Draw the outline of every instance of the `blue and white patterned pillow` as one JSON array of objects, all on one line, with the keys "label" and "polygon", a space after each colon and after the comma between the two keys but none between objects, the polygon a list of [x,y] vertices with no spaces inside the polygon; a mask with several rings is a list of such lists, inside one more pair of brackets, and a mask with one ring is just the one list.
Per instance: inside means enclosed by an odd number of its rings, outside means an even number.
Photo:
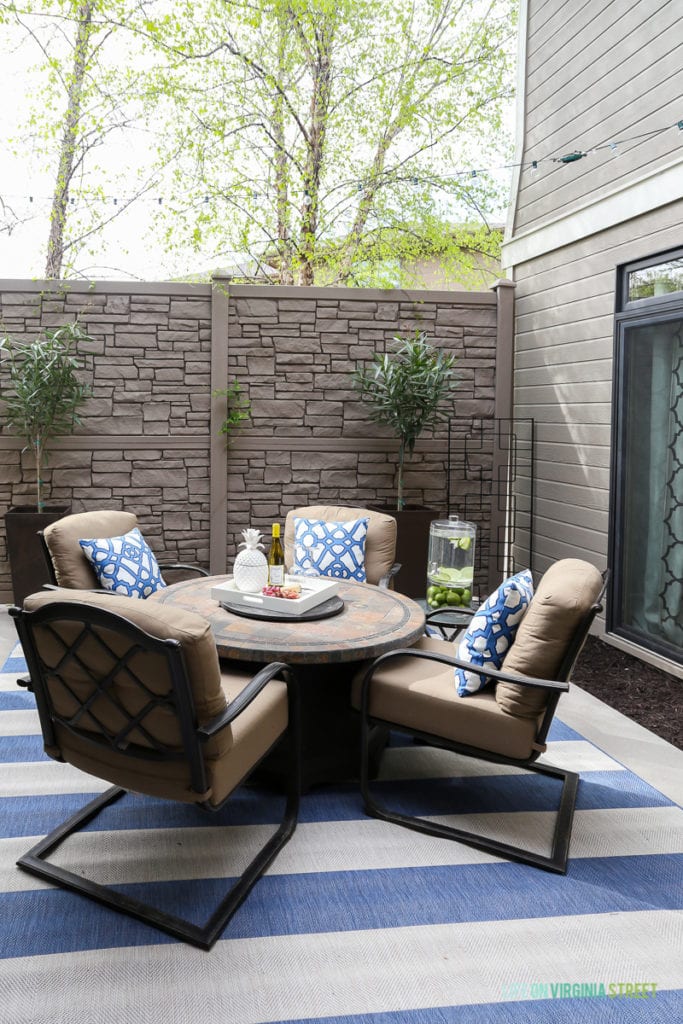
[{"label": "blue and white patterned pillow", "polygon": [[81,546],[103,588],[129,597],[146,598],[156,590],[166,587],[157,560],[138,529],[138,527],[119,537],[78,540]]},{"label": "blue and white patterned pillow", "polygon": [[360,582],[366,582],[365,561],[365,549],[368,521],[367,517],[345,522],[330,522],[295,517],[294,552],[294,564],[291,568],[292,575],[314,575],[353,580]]},{"label": "blue and white patterned pillow", "polygon": [[[499,669],[515,636],[518,627],[533,596],[533,580],[529,570],[524,570],[505,581],[489,596],[473,617],[467,630],[459,644],[457,657],[476,666]],[[491,681],[477,672],[455,668],[455,677],[458,695],[462,697],[478,692]]]}]

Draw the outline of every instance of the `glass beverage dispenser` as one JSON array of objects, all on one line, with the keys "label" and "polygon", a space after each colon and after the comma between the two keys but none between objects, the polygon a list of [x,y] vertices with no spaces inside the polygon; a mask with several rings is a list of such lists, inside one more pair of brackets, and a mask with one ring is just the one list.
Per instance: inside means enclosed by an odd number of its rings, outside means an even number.
[{"label": "glass beverage dispenser", "polygon": [[469,607],[471,603],[476,539],[476,526],[453,515],[444,520],[433,520],[430,526],[429,548],[427,568],[427,604],[430,609],[442,607]]}]

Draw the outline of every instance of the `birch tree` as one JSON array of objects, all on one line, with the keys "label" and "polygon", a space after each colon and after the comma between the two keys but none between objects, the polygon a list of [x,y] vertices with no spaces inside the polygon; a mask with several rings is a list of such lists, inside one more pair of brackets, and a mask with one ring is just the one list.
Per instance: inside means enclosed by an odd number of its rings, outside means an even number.
[{"label": "birch tree", "polygon": [[[18,45],[33,67],[26,72],[33,84],[33,102],[21,135],[9,142],[30,150],[33,163],[51,172],[52,185],[46,228],[44,275],[48,279],[84,273],[83,261],[89,253],[95,254],[103,231],[159,182],[156,165],[130,137],[136,129],[143,129],[146,111],[155,88],[142,59],[144,50],[153,46],[154,39],[140,30],[147,4],[134,0],[27,0],[26,4],[2,3],[4,21],[18,32]],[[112,167],[116,144],[131,157],[119,168]],[[141,153],[137,165],[134,154]]]},{"label": "birch tree", "polygon": [[480,230],[496,188],[471,157],[500,159],[505,147],[500,116],[511,91],[513,0],[393,0],[390,11],[384,0],[184,0],[163,23],[164,43],[174,54],[174,69],[164,88],[176,128],[165,144],[184,148],[172,165],[174,202],[168,209],[167,244],[191,244],[229,262],[234,252],[249,252],[258,260],[277,262],[282,283],[355,283],[370,265],[379,266],[437,247],[445,261],[472,243],[478,249],[489,242]]}]

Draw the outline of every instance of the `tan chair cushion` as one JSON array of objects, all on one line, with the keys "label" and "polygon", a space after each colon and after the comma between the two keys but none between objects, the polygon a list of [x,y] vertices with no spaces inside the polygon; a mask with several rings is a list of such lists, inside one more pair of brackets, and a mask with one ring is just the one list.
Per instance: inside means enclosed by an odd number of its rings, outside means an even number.
[{"label": "tan chair cushion", "polygon": [[356,507],[319,505],[296,508],[286,515],[284,543],[285,547],[285,564],[289,569],[294,561],[294,518],[317,519],[332,522],[345,522],[364,517],[368,518],[368,528],[365,550],[365,565],[367,582],[376,585],[383,576],[388,573],[395,561],[397,527],[395,518],[387,514]]},{"label": "tan chair cushion", "polygon": [[[577,559],[564,559],[555,563],[543,576],[517,632],[516,638],[501,667],[502,671],[538,678],[556,679],[561,664],[575,631],[598,597],[604,585],[600,572],[590,563]],[[516,684],[501,682],[496,686],[496,699],[501,709],[509,715],[523,716],[535,719],[547,702],[547,691],[533,689]]]},{"label": "tan chair cushion", "polygon": [[100,584],[89,562],[79,544],[80,539],[121,536],[137,526],[137,517],[132,513],[113,510],[103,510],[90,512],[78,513],[63,517],[44,529],[44,537],[52,560],[58,586],[83,590],[99,588]]},{"label": "tan chair cushion", "polygon": [[[146,632],[161,639],[175,639],[181,643],[193,695],[198,723],[206,722],[225,709],[226,699],[214,640],[209,623],[199,615],[180,609],[129,598],[71,590],[41,592],[28,597],[23,605],[29,611],[58,602],[81,602],[124,617]],[[168,789],[180,781],[183,792],[189,788],[189,772],[182,762],[156,764],[107,750],[96,750],[84,739],[61,727],[58,731],[58,751],[47,750],[53,756],[59,755],[87,772],[139,791],[188,800],[198,800],[197,794],[180,795]],[[72,715],[93,690],[86,668],[105,672],[114,667],[116,659],[129,648],[128,640],[112,631],[98,627],[98,634],[111,650],[111,655],[95,636],[88,637],[78,649],[83,669],[73,666],[69,669],[69,685],[78,700],[53,677],[49,684],[55,706],[61,714]],[[80,624],[66,622],[36,629],[36,639],[42,659],[51,667],[55,667],[63,655],[64,647],[59,637],[68,645],[79,634]],[[128,665],[141,678],[152,693],[166,694],[171,685],[165,661],[161,656],[147,652],[134,655]],[[181,740],[176,716],[159,706],[144,717],[144,730],[155,740],[181,750]],[[129,715],[139,712],[147,700],[123,669],[114,676],[111,690]],[[112,731],[125,726],[125,716],[103,695],[91,706],[92,713]],[[234,744],[232,732],[229,726],[204,746],[205,759],[215,759],[227,755]],[[140,729],[131,734],[131,740],[143,748],[153,746],[152,740]],[[98,731],[96,722],[85,714],[79,724],[84,733]]]},{"label": "tan chair cushion", "polygon": [[[69,743],[69,761],[82,770],[131,791],[183,802],[207,802],[217,807],[248,774],[284,731],[288,723],[288,711],[286,685],[277,679],[271,681],[232,725],[221,731],[220,738],[226,734],[230,740],[230,749],[212,750],[213,739],[204,746],[207,790],[200,795],[191,789],[189,770],[185,761],[156,763],[136,758],[124,758],[104,749],[94,756],[92,747],[78,737],[66,739],[60,734],[60,743]],[[253,677],[250,671],[232,666],[221,673],[221,685],[225,699],[230,702]]]},{"label": "tan chair cushion", "polygon": [[[403,657],[391,661],[374,674],[371,691],[370,714],[393,723],[508,757],[523,760],[532,755],[538,722],[527,718],[515,718],[504,713],[497,703],[493,690],[483,690],[463,698],[458,696],[452,666],[417,658]],[[453,656],[453,645],[446,641],[426,637],[415,643],[414,648]],[[352,702],[356,709],[360,706],[362,671],[353,679]]]}]

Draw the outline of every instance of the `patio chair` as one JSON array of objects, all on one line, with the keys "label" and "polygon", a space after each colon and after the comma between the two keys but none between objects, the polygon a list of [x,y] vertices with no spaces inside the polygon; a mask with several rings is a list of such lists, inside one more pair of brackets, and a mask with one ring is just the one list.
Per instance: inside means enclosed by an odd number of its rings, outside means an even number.
[{"label": "patio chair", "polygon": [[[138,527],[137,517],[133,513],[114,510],[97,510],[65,516],[51,524],[39,533],[43,545],[50,574],[50,586],[74,589],[104,591],[92,567],[79,543],[79,539],[94,538],[111,538],[123,535]],[[208,572],[200,567],[178,563],[158,564],[162,571],[185,571],[208,577]]]},{"label": "patio chair", "polygon": [[[353,681],[352,702],[362,712],[361,790],[367,814],[428,834],[455,840],[501,856],[562,874],[566,873],[568,852],[579,774],[535,761],[546,749],[547,734],[561,694],[569,689],[568,681],[596,614],[601,610],[606,578],[592,565],[574,558],[556,562],[542,578],[499,671],[476,666],[476,671],[491,682],[476,693],[458,696],[454,674],[456,666],[472,672],[473,665],[456,657],[457,646],[443,639],[424,637],[410,650],[397,650],[381,656]],[[370,791],[368,740],[371,725],[382,725],[404,731],[423,743],[496,764],[516,766],[563,782],[549,856],[488,836],[416,816],[396,812],[380,805]]]},{"label": "patio chair", "polygon": [[[116,599],[75,591],[44,591],[27,597],[23,609],[11,608],[32,680],[47,755],[114,784],[25,853],[17,862],[22,869],[138,919],[173,936],[205,949],[211,948],[243,900],[294,831],[298,815],[300,763],[298,684],[292,671],[284,663],[271,663],[253,675],[239,668],[221,669],[209,622],[192,612],[127,597]],[[199,925],[49,862],[47,858],[65,839],[130,790],[153,797],[193,804],[212,812],[220,810],[234,791],[282,737],[286,744],[288,761],[285,809],[279,826],[228,890],[206,923]],[[102,844],[101,859],[106,859],[106,844]]]},{"label": "patio chair", "polygon": [[400,569],[400,564],[395,563],[397,526],[395,518],[390,515],[359,507],[316,505],[297,508],[287,513],[285,524],[285,564],[289,569],[295,562],[295,519],[321,520],[326,523],[333,522],[345,523],[361,518],[368,518],[367,533],[365,541],[365,564],[366,582],[385,588],[393,586],[393,578]]}]

